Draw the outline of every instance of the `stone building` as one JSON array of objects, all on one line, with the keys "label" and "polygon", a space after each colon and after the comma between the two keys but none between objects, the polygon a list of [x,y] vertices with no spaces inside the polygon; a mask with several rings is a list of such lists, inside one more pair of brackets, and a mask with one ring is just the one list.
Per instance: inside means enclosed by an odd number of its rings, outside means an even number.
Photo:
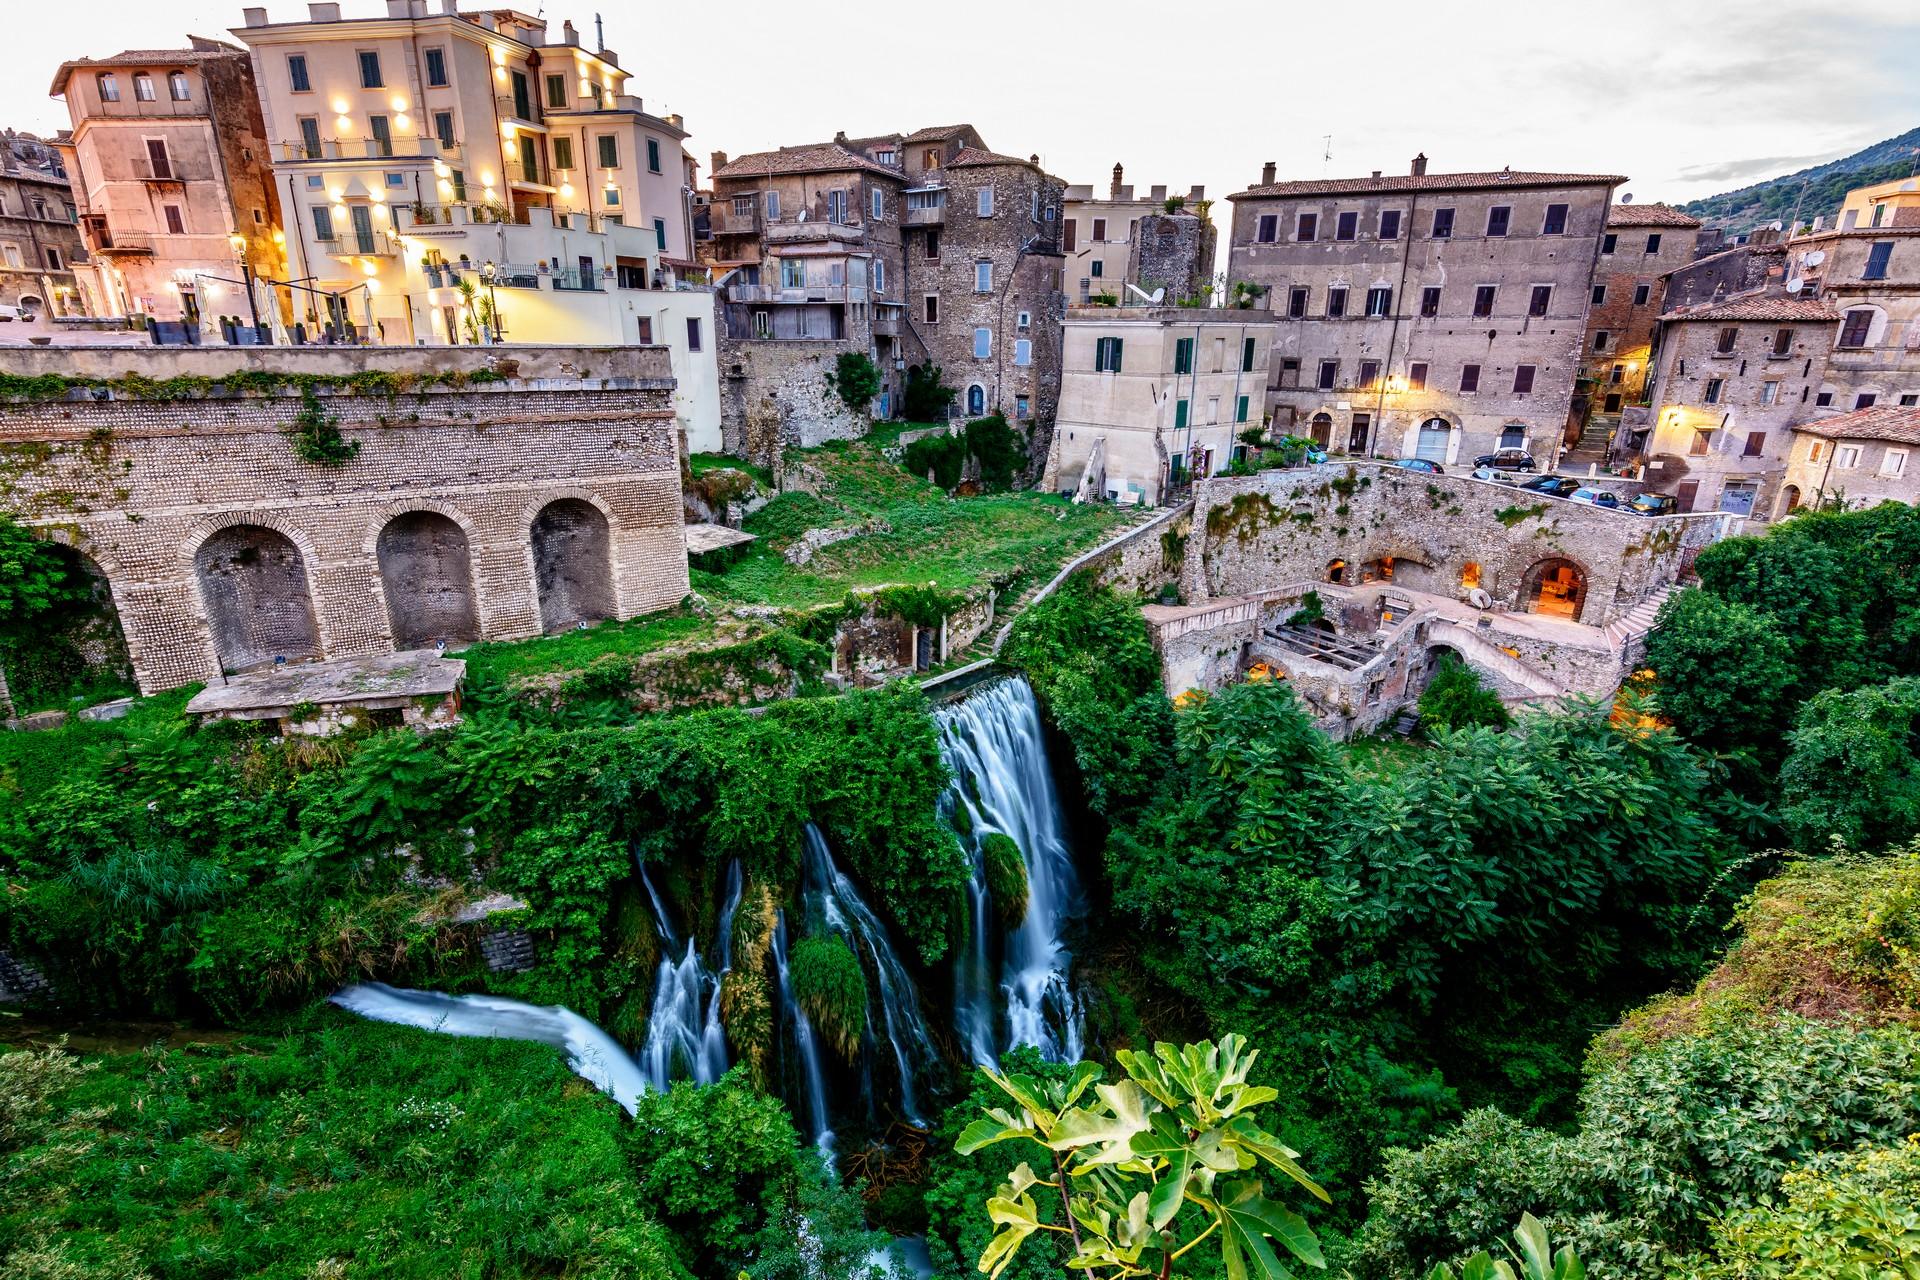
[{"label": "stone building", "polygon": [[1065,322],[1062,391],[1042,488],[1078,497],[1157,506],[1171,487],[1224,470],[1244,447],[1237,434],[1260,426],[1274,327],[1272,313],[1253,310],[1089,306],[1069,308]]},{"label": "stone building", "polygon": [[1144,214],[1136,221],[1134,240],[1129,249],[1127,281],[1151,296],[1164,289],[1163,299],[1169,303],[1206,306],[1227,301],[1215,298],[1213,266],[1217,249],[1217,233],[1210,219],[1210,202],[1201,199],[1194,208]]},{"label": "stone building", "polygon": [[1268,397],[1275,432],[1310,431],[1327,447],[1362,455],[1410,455],[1461,467],[1496,447],[1525,447],[1551,462],[1569,419],[1575,381],[1582,366],[1590,296],[1615,176],[1513,171],[1433,175],[1420,155],[1407,175],[1277,182],[1269,163],[1258,185],[1232,196],[1229,278],[1263,287],[1280,329]]},{"label": "stone building", "polygon": [[92,307],[80,286],[77,274],[88,266],[86,250],[75,221],[76,211],[68,175],[54,146],[32,135],[8,131],[0,137],[0,303],[37,315],[90,315]]},{"label": "stone building", "polygon": [[[79,390],[62,401],[13,403],[0,421],[0,447],[13,457],[3,501],[23,523],[72,548],[107,583],[139,685],[145,693],[275,665],[530,637],[602,618],[626,618],[676,604],[688,590],[669,357],[661,347],[440,349],[203,348],[24,349],[13,361],[19,372],[158,376],[252,371],[337,378],[383,373],[428,379],[414,392],[320,395],[319,406],[358,451],[338,466],[302,461],[287,436],[303,405],[299,395],[213,395],[193,400],[146,399],[121,387]],[[500,381],[433,383],[432,377],[485,371]]]},{"label": "stone building", "polygon": [[286,301],[263,287],[249,303],[242,264],[256,276],[277,279],[287,276],[285,242],[265,129],[250,60],[237,46],[193,36],[185,48],[124,51],[109,57],[75,59],[60,65],[50,93],[64,100],[73,126],[63,142],[92,262],[83,278],[100,314],[199,323],[203,316],[262,313],[262,324]]},{"label": "stone building", "polygon": [[1217,237],[1205,219],[1205,187],[1195,185],[1183,196],[1170,196],[1167,186],[1152,186],[1144,196],[1136,196],[1134,186],[1124,183],[1124,168],[1116,162],[1107,194],[1098,197],[1092,184],[1069,185],[1065,191],[1061,242],[1065,290],[1069,303],[1087,305],[1098,296],[1110,296],[1117,305],[1130,301],[1125,285],[1143,283],[1135,265],[1140,243],[1138,232],[1141,218],[1167,216],[1169,200],[1177,200],[1183,210],[1205,225],[1194,229],[1192,239],[1206,242],[1188,244],[1179,256],[1164,255],[1157,245],[1147,253],[1146,264],[1154,273],[1146,278],[1187,283],[1197,278],[1211,280]]},{"label": "stone building", "polygon": [[1576,391],[1575,416],[1588,411],[1604,419],[1609,438],[1624,406],[1640,402],[1649,384],[1653,335],[1663,308],[1667,274],[1693,261],[1702,223],[1668,205],[1622,203],[1611,206],[1592,283],[1581,380],[1586,389]]},{"label": "stone building", "polygon": [[554,31],[544,18],[505,8],[460,12],[456,0],[386,0],[384,17],[343,17],[339,2],[309,3],[305,20],[273,22],[264,7],[248,8],[235,36],[250,49],[286,225],[290,278],[311,281],[293,297],[307,333],[406,346],[516,341],[590,345],[659,343],[669,348],[676,373],[675,410],[695,449],[719,447],[714,299],[692,257],[691,198],[693,169],[680,116],[649,114],[614,50],[586,47],[570,21]]},{"label": "stone building", "polygon": [[1793,445],[1787,460],[1785,481],[1775,510],[1782,516],[1802,505],[1821,507],[1835,505],[1858,510],[1891,501],[1915,506],[1920,500],[1920,407],[1876,406],[1803,424],[1793,429]]},{"label": "stone building", "polygon": [[1648,487],[1676,496],[1681,511],[1719,511],[1765,519],[1775,508],[1775,497],[1785,472],[1792,428],[1811,417],[1829,354],[1837,312],[1817,299],[1763,292],[1662,315],[1644,452]]},{"label": "stone building", "polygon": [[1882,225],[1821,232],[1792,239],[1786,246],[1788,285],[1797,284],[1799,296],[1817,296],[1838,312],[1840,319],[1827,362],[1826,377],[1815,398],[1816,408],[1847,412],[1883,405],[1906,407],[1920,405],[1920,201],[1906,206],[1883,205]]}]

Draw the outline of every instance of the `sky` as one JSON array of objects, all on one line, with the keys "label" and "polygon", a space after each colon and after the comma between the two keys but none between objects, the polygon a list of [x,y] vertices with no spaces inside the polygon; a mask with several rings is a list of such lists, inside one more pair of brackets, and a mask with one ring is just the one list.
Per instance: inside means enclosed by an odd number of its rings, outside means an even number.
[{"label": "sky", "polygon": [[[596,0],[524,0],[516,7],[575,22],[589,40],[596,8],[648,111],[683,113],[704,176],[710,151],[745,151],[968,121],[995,151],[1040,156],[1050,173],[1103,191],[1117,161],[1136,188],[1205,186],[1213,198],[1246,188],[1270,159],[1283,179],[1404,172],[1415,152],[1427,153],[1432,173],[1503,168],[1622,174],[1635,201],[1687,201],[1834,158],[1920,125],[1920,0],[1798,0],[1766,6],[1722,0],[1616,0],[1604,5],[1556,0],[1372,0],[1368,3],[1202,0],[972,0],[831,8],[782,0],[733,0],[723,5]],[[222,37],[241,22],[242,0],[7,0],[16,71],[0,82],[0,125],[46,133],[67,123],[63,105],[44,94],[63,58],[183,44],[186,32]],[[265,0],[272,21],[303,18],[305,0]],[[341,0],[346,17],[384,14],[384,0]]]}]

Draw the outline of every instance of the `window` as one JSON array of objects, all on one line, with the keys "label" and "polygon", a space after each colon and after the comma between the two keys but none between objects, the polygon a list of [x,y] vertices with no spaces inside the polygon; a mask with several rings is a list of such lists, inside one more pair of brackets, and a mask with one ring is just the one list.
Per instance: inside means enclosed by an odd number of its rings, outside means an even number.
[{"label": "window", "polygon": [[1289,295],[1288,314],[1289,318],[1302,318],[1306,316],[1310,300],[1310,288],[1305,286],[1295,286],[1290,289]]},{"label": "window", "polygon": [[47,268],[54,270],[64,269],[64,261],[60,250],[52,246],[44,246],[45,264]]},{"label": "window", "polygon": [[562,74],[549,74],[544,77],[545,97],[545,107],[551,110],[565,110],[569,104],[567,76]]},{"label": "window", "polygon": [[1477,289],[1472,315],[1477,318],[1486,318],[1492,315],[1497,293],[1497,285],[1481,285]]},{"label": "window", "polygon": [[1351,422],[1348,449],[1348,453],[1359,454],[1367,452],[1371,418],[1370,414],[1353,414]]},{"label": "window", "polygon": [[100,98],[106,102],[117,102],[121,99],[116,77],[111,74],[101,74],[95,77]]},{"label": "window", "polygon": [[975,271],[974,292],[979,293],[991,293],[993,289],[993,265],[991,261],[977,261],[975,265]]},{"label": "window", "polygon": [[1743,450],[1743,457],[1757,457],[1764,455],[1767,436],[1767,431],[1751,431],[1747,433]]},{"label": "window", "polygon": [[336,238],[330,209],[325,206],[314,206],[311,211],[316,241],[331,242]]},{"label": "window", "polygon": [[1025,395],[1016,395],[1016,419],[1024,420],[1030,417],[1030,398]]},{"label": "window", "polygon": [[1032,343],[1030,339],[1016,339],[1013,365],[1023,367],[1031,365],[1032,361]]},{"label": "window", "polygon": [[1489,237],[1505,237],[1508,233],[1511,214],[1511,206],[1494,206],[1489,209],[1485,234]]},{"label": "window", "polygon": [[1844,348],[1860,348],[1865,347],[1874,316],[1873,310],[1868,308],[1857,308],[1846,311],[1837,346]]},{"label": "window", "polygon": [[393,155],[391,132],[389,119],[384,113],[368,116],[371,139],[371,153],[378,156],[387,157]]},{"label": "window", "polygon": [[1899,396],[1898,404],[1903,407],[1911,407],[1920,406],[1920,393],[1904,393]]},{"label": "window", "polygon": [[1858,393],[1853,409],[1858,410],[1873,407],[1877,402],[1877,393]]},{"label": "window", "polygon": [[875,259],[873,263],[873,274],[874,290],[876,294],[884,294],[886,290],[886,262],[881,259]]},{"label": "window", "polygon": [[778,221],[780,216],[780,202],[779,191],[770,190],[765,193],[765,216],[768,221]]},{"label": "window", "polygon": [[1890,260],[1894,242],[1877,242],[1871,246],[1863,274],[1863,279],[1883,279],[1887,277]]},{"label": "window", "polygon": [[1568,209],[1568,205],[1561,202],[1547,205],[1542,230],[1542,235],[1561,235],[1565,233]]},{"label": "window", "polygon": [[1644,283],[1636,285],[1633,296],[1633,306],[1642,307],[1649,304],[1651,292],[1651,285]]},{"label": "window", "polygon": [[648,171],[657,174],[662,172],[661,163],[661,153],[658,139],[648,138],[646,142],[647,165]]},{"label": "window", "polygon": [[657,246],[660,252],[664,254],[667,249],[667,230],[664,218],[655,217],[653,221],[653,228],[655,233]]},{"label": "window", "polygon": [[987,327],[976,327],[973,332],[973,356],[977,359],[987,359],[991,357],[992,349],[992,329]]},{"label": "window", "polygon": [[1357,224],[1358,216],[1357,212],[1348,211],[1337,213],[1335,240],[1340,241],[1354,241],[1357,237]]},{"label": "window", "polygon": [[1427,385],[1428,371],[1428,364],[1424,362],[1414,362],[1409,365],[1408,378],[1408,384],[1409,390],[1418,391],[1424,391]]},{"label": "window", "polygon": [[1835,466],[1842,470],[1851,470],[1857,468],[1860,456],[1860,447],[1850,445],[1841,445],[1836,448],[1835,455]]},{"label": "window", "polygon": [[1815,397],[1814,402],[1816,407],[1830,407],[1833,402],[1833,392],[1822,390]]},{"label": "window", "polygon": [[1420,316],[1431,318],[1437,316],[1439,311],[1442,291],[1439,286],[1425,286],[1422,291],[1422,297],[1420,311]]},{"label": "window", "polygon": [[1776,330],[1772,348],[1772,355],[1779,357],[1785,357],[1791,354],[1793,342],[1793,330],[1789,328],[1781,328]]},{"label": "window", "polygon": [[405,188],[405,175],[400,172],[387,172],[383,174],[384,185],[389,188]]},{"label": "window", "polygon": [[1191,400],[1183,398],[1177,401],[1175,405],[1175,415],[1174,426],[1176,430],[1187,427],[1190,421]]},{"label": "window", "polygon": [[1277,238],[1277,215],[1267,214],[1257,217],[1255,241],[1262,243],[1273,243]]},{"label": "window", "polygon": [[165,139],[148,137],[144,140],[150,175],[157,179],[167,179],[173,177],[168,144]]},{"label": "window", "polygon": [[700,318],[691,316],[686,318],[687,346],[688,351],[696,353],[702,351],[702,324]]},{"label": "window", "polygon": [[1397,240],[1399,236],[1401,219],[1401,210],[1383,210],[1379,215],[1378,238],[1382,240]]},{"label": "window", "polygon": [[870,188],[870,215],[873,220],[878,221],[884,218],[885,203],[883,190],[877,187]]},{"label": "window", "polygon": [[1194,338],[1181,338],[1176,340],[1174,370],[1176,375],[1193,373],[1194,355]]},{"label": "window", "polygon": [[1279,386],[1284,389],[1298,388],[1300,384],[1300,361],[1296,358],[1283,358],[1281,362]]},{"label": "window", "polygon": [[1454,210],[1450,208],[1438,208],[1433,211],[1431,229],[1431,237],[1437,239],[1451,238],[1454,222]]},{"label": "window", "polygon": [[1316,213],[1298,213],[1296,220],[1296,228],[1295,241],[1300,242],[1312,242],[1316,240],[1318,220]]},{"label": "window", "polygon": [[1602,285],[1595,285],[1592,290],[1590,301],[1592,306],[1599,306],[1604,304],[1606,299],[1606,286]]},{"label": "window", "polygon": [[1380,367],[1380,362],[1376,360],[1361,360],[1359,364],[1359,375],[1357,383],[1358,387],[1369,390],[1376,389],[1379,383]]},{"label": "window", "polygon": [[[555,136],[551,143],[554,169],[568,171],[574,169],[573,142],[569,136]],[[736,198],[736,213],[738,210],[738,198]],[[750,201],[747,212],[751,212]]]},{"label": "window", "polygon": [[1104,262],[1098,259],[1094,259],[1089,263],[1090,275],[1095,278],[1104,278]]},{"label": "window", "polygon": [[1254,369],[1256,349],[1256,339],[1250,337],[1243,339],[1240,368],[1242,372],[1250,372]]},{"label": "window", "polygon": [[1331,318],[1344,317],[1346,310],[1347,288],[1340,286],[1328,288],[1327,294],[1326,315]]},{"label": "window", "polygon": [[924,319],[927,324],[937,324],[939,319],[939,299],[937,295],[931,294],[924,296],[923,303]]},{"label": "window", "polygon": [[[450,151],[454,149],[455,145],[453,113],[448,111],[434,112],[434,129],[436,138],[443,149]],[[571,144],[569,139],[569,155]]]},{"label": "window", "polygon": [[1604,330],[1599,330],[1594,334],[1593,348],[1594,352],[1603,352],[1609,349],[1611,336],[1609,332]]},{"label": "window", "polygon": [[1658,253],[1661,245],[1662,237],[1660,233],[1652,233],[1647,236],[1645,254],[1652,255]]},{"label": "window", "polygon": [[1722,328],[1718,331],[1716,350],[1718,354],[1729,354],[1734,351],[1738,335],[1737,327],[1727,326]]},{"label": "window", "polygon": [[1763,406],[1775,405],[1778,401],[1781,384],[1778,380],[1768,380],[1762,385],[1759,403]]},{"label": "window", "polygon": [[786,289],[803,289],[806,285],[805,260],[797,258],[781,258],[780,262],[781,270],[781,288]]},{"label": "window", "polygon": [[1721,402],[1725,387],[1725,378],[1715,377],[1707,379],[1703,399],[1705,404],[1717,404]]},{"label": "window", "polygon": [[1335,360],[1322,360],[1319,365],[1318,380],[1318,389],[1332,389],[1338,385],[1338,376],[1339,362]]},{"label": "window", "polygon": [[1513,385],[1513,395],[1526,395],[1531,393],[1534,386],[1536,366],[1529,364],[1523,364],[1516,367]]},{"label": "window", "polygon": [[1104,242],[1107,237],[1107,219],[1103,217],[1096,217],[1091,220],[1091,239],[1096,242]]},{"label": "window", "polygon": [[1463,393],[1472,393],[1477,392],[1481,368],[1480,364],[1465,364],[1462,368],[1459,390]]},{"label": "window", "polygon": [[976,204],[977,216],[985,218],[993,216],[995,208],[994,188],[989,185],[978,190],[976,194]]},{"label": "window", "polygon": [[1096,340],[1095,372],[1118,372],[1122,370],[1123,339],[1116,337],[1101,337]]},{"label": "window", "polygon": [[842,188],[828,191],[827,212],[827,219],[830,224],[843,225],[848,222],[848,192]]},{"label": "window", "polygon": [[1532,287],[1529,306],[1529,315],[1533,317],[1544,317],[1548,315],[1550,308],[1553,289],[1551,285],[1536,285]]},{"label": "window", "polygon": [[361,86],[365,88],[382,88],[384,84],[378,51],[360,51],[357,55]]},{"label": "window", "polygon": [[1391,312],[1392,290],[1389,286],[1374,286],[1368,289],[1366,300],[1366,315],[1373,317],[1385,317]]},{"label": "window", "polygon": [[1883,458],[1880,470],[1882,476],[1890,478],[1897,478],[1903,475],[1908,453],[1907,449],[1888,449]]},{"label": "window", "polygon": [[134,91],[136,100],[146,102],[155,101],[157,96],[153,80],[150,75],[143,73],[138,73],[133,78]]},{"label": "window", "polygon": [[[599,167],[604,170],[611,170],[619,167],[618,139],[616,135],[602,134],[597,137]],[[769,192],[770,200],[777,200],[777,193]]]},{"label": "window", "polygon": [[1692,439],[1689,444],[1688,452],[1690,456],[1705,456],[1708,452],[1712,434],[1712,430],[1696,430]]},{"label": "window", "polygon": [[1611,255],[1615,253],[1617,248],[1617,233],[1608,233],[1603,236],[1601,251],[1602,255]]},{"label": "window", "polygon": [[444,49],[435,47],[424,50],[426,81],[429,87],[445,87],[448,83],[445,53]]}]

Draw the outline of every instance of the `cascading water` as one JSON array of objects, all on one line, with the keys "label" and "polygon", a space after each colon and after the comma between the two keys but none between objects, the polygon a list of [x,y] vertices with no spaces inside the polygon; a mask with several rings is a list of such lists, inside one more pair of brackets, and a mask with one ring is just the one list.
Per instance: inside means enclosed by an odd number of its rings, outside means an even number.
[{"label": "cascading water", "polygon": [[[653,882],[642,864],[640,874],[652,906],[662,949],[640,1062],[652,1087],[664,1092],[677,1074],[703,1085],[715,1082],[725,1073],[728,1063],[726,1040],[720,1014],[719,976],[705,966],[692,937],[681,943]],[[726,897],[719,919],[716,953],[723,974],[730,965],[732,921],[742,893],[742,876],[737,862],[729,866]]]},{"label": "cascading water", "polygon": [[882,923],[838,867],[819,829],[809,822],[805,829],[806,858],[804,891],[810,919],[847,941],[875,982],[881,1025],[875,1028],[871,1000],[867,1020],[867,1039],[877,1045],[882,1038],[895,1064],[899,1082],[899,1109],[903,1117],[917,1125],[926,1125],[917,1108],[918,1083],[939,1061],[914,984],[894,949]]},{"label": "cascading water", "polygon": [[793,997],[789,976],[787,927],[785,911],[777,914],[773,940],[773,949],[781,1006],[789,1020],[794,1039],[807,1114],[806,1119],[813,1144],[831,1159],[835,1138],[831,1128],[826,1086],[817,1036],[805,1012]]},{"label": "cascading water", "polygon": [[536,1041],[564,1049],[572,1071],[614,1098],[632,1116],[638,1096],[647,1090],[648,1080],[640,1065],[606,1032],[563,1006],[542,1007],[485,995],[457,995],[395,988],[379,982],[349,986],[329,998],[332,1003],[366,1018],[458,1036]]},{"label": "cascading water", "polygon": [[[974,1062],[991,1066],[1006,1047],[1034,1044],[1051,1061],[1077,1061],[1083,1050],[1081,1014],[1070,980],[1072,957],[1064,941],[1065,931],[1084,909],[1082,890],[1065,835],[1063,813],[1046,754],[1037,702],[1025,677],[1012,677],[987,684],[938,712],[944,754],[955,779],[942,803],[943,815],[965,812],[974,871],[968,888],[971,927],[969,948],[956,965],[956,1024]],[[992,946],[994,937],[982,845],[991,832],[1009,836],[1020,849],[1029,885],[1025,917],[1004,935],[995,985]],[[996,996],[1005,1009],[1004,1019],[996,1018]]]}]

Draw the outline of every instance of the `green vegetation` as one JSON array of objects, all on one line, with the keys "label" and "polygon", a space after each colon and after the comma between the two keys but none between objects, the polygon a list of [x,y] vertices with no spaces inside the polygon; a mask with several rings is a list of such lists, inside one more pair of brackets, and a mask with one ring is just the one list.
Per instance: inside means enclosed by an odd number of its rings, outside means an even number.
[{"label": "green vegetation", "polygon": [[866,352],[843,352],[838,356],[835,371],[827,375],[827,380],[848,407],[863,413],[879,393],[882,380],[880,371]]},{"label": "green vegetation", "polygon": [[72,376],[59,374],[24,375],[0,373],[0,400],[42,401],[60,399],[77,390],[108,391],[130,398],[167,401],[205,398],[218,390],[233,395],[274,395],[293,388],[309,399],[318,390],[393,398],[439,386],[451,389],[500,381],[512,375],[484,368],[470,373],[462,371],[412,373],[366,370],[346,375],[287,373],[259,370],[236,370],[216,378],[202,375],[181,375],[159,380],[132,373],[111,377]]},{"label": "green vegetation", "polygon": [[907,471],[919,477],[931,476],[935,485],[950,492],[960,485],[966,464],[971,457],[978,465],[982,487],[989,492],[1003,492],[1011,487],[1015,472],[1028,461],[1021,436],[999,413],[967,422],[963,434],[934,434],[916,440],[905,446],[902,464]]},{"label": "green vegetation", "polygon": [[991,832],[982,839],[980,849],[984,867],[985,882],[1003,924],[1010,928],[1017,927],[1027,914],[1030,888],[1025,865],[1019,846],[1011,837],[999,832]]},{"label": "green vegetation", "polygon": [[940,366],[930,363],[909,365],[903,392],[902,418],[916,422],[938,422],[947,419],[949,407],[957,396],[957,390],[944,384]]},{"label": "green vegetation", "polygon": [[1487,687],[1478,672],[1450,654],[1442,660],[1439,668],[1419,697],[1417,705],[1423,732],[1428,734],[1474,728],[1504,729],[1511,724],[1511,716],[1495,691]]},{"label": "green vegetation", "polygon": [[344,465],[358,455],[361,442],[348,440],[338,431],[338,418],[325,412],[311,387],[302,387],[302,404],[288,432],[294,452],[302,461],[325,466]]},{"label": "green vegetation", "polygon": [[590,627],[533,640],[475,644],[458,655],[466,661],[469,680],[481,685],[502,682],[546,671],[583,669],[596,660],[612,655],[629,660],[642,657],[709,631],[709,621],[684,612],[649,615],[626,621],[604,621]]},{"label": "green vegetation", "polygon": [[843,938],[833,935],[825,937],[803,937],[794,944],[790,960],[790,980],[794,997],[824,1038],[845,1059],[851,1060],[858,1050],[865,1029],[868,994],[866,979],[859,960]]},{"label": "green vegetation", "polygon": [[1682,210],[1710,224],[1742,232],[1762,223],[1796,217],[1803,225],[1822,215],[1833,225],[1848,190],[1912,176],[1914,150],[1920,147],[1920,129],[1915,129],[1840,159],[1715,196],[1696,200],[1681,206]]}]

